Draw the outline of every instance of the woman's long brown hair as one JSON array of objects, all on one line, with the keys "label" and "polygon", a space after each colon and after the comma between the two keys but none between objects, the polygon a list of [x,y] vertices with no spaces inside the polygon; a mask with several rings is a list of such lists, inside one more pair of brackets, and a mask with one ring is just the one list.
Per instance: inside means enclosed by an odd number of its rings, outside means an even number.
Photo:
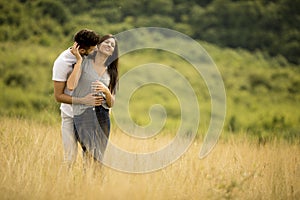
[{"label": "woman's long brown hair", "polygon": [[107,34],[109,35],[104,35],[100,40],[99,44],[106,40],[110,38],[113,38],[115,41],[115,45],[113,53],[111,56],[109,56],[105,63],[107,67],[108,73],[110,77],[110,81],[109,88],[111,92],[111,93],[115,93],[118,81],[119,76],[118,67],[119,52],[118,47],[118,43],[116,39],[112,34]]}]

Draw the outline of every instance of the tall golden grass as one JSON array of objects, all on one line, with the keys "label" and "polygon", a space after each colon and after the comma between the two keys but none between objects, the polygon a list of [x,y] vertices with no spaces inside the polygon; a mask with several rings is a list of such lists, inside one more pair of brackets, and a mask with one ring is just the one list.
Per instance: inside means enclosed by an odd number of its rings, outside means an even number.
[{"label": "tall golden grass", "polygon": [[[82,165],[82,158],[80,153],[75,165],[69,171],[62,163],[62,145],[60,131],[60,125],[47,125],[25,120],[16,119],[0,118],[1,122],[0,131],[0,199],[110,199],[225,199],[300,199],[300,151],[299,142],[289,144],[283,141],[273,141],[260,146],[252,140],[250,141],[245,137],[233,137],[225,141],[221,138],[217,145],[205,159],[200,160],[198,156],[202,141],[197,139],[193,143],[187,152],[178,160],[164,169],[149,173],[141,174],[135,174],[120,172],[108,167],[90,168],[84,172]],[[115,144],[126,146],[136,150],[140,148],[147,150],[151,149],[160,143],[164,143],[170,139],[165,135],[155,140],[149,140],[148,145],[145,141],[141,143],[118,133],[113,133],[111,139]]]}]

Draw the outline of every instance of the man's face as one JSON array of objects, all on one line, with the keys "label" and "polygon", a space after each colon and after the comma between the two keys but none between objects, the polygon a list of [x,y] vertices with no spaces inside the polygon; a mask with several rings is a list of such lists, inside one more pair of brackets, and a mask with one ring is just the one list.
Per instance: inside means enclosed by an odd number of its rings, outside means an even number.
[{"label": "man's face", "polygon": [[93,52],[96,47],[97,46],[90,46],[90,48],[86,50],[87,49],[79,49],[79,54],[80,52],[81,56],[86,56],[91,53]]}]

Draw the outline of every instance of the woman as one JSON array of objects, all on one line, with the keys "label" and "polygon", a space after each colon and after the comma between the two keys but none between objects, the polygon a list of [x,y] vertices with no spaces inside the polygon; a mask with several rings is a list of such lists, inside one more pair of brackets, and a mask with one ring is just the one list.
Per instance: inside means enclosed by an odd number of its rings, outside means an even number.
[{"label": "woman", "polygon": [[107,144],[108,139],[110,132],[110,126],[109,109],[113,106],[115,99],[115,93],[118,80],[118,48],[117,41],[113,35],[106,35],[101,38],[96,51],[83,60],[78,51],[78,48],[75,44],[72,49],[72,53],[76,56],[78,62],[74,65],[74,69],[70,75],[67,82],[67,86],[69,90],[74,90],[72,94],[73,98],[78,98],[83,97],[92,92],[95,96],[95,101],[101,101],[101,106],[92,106],[81,104],[73,104],[74,120],[75,127],[78,141],[79,141],[85,153],[91,155],[95,160],[100,161],[102,160]]}]

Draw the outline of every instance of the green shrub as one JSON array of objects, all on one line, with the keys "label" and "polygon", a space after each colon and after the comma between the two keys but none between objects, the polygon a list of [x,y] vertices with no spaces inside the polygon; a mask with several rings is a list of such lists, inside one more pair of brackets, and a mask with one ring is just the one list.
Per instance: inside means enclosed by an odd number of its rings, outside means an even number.
[{"label": "green shrub", "polygon": [[11,87],[19,87],[23,89],[29,88],[28,87],[29,85],[33,83],[32,77],[31,77],[30,73],[27,73],[23,71],[10,71],[5,75],[4,80],[4,82],[6,86]]},{"label": "green shrub", "polygon": [[42,16],[49,16],[54,19],[62,25],[66,24],[69,20],[70,19],[70,15],[69,10],[65,8],[65,7],[60,1],[42,0],[43,1],[39,1],[36,6],[40,11]]},{"label": "green shrub", "polygon": [[272,89],[270,81],[265,75],[259,74],[250,74],[249,77],[249,82],[252,90],[255,90],[258,86],[262,86],[266,88],[268,90]]}]

